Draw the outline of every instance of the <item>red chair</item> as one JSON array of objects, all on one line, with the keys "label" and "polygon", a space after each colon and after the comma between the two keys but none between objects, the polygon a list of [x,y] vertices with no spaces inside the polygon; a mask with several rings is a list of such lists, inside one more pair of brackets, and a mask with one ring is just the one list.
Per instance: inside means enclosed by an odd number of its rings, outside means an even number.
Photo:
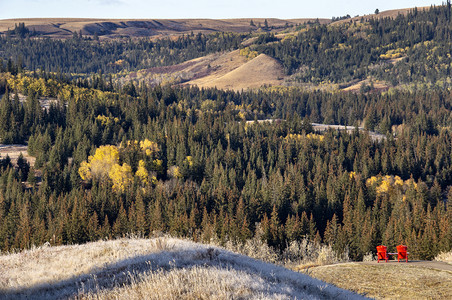
[{"label": "red chair", "polygon": [[387,247],[382,245],[375,247],[377,248],[378,264],[380,260],[385,260],[387,263],[388,261]]},{"label": "red chair", "polygon": [[401,245],[400,245],[396,247],[397,249],[398,258],[398,262],[400,262],[400,259],[405,259],[407,263],[408,261],[408,257],[407,246]]}]

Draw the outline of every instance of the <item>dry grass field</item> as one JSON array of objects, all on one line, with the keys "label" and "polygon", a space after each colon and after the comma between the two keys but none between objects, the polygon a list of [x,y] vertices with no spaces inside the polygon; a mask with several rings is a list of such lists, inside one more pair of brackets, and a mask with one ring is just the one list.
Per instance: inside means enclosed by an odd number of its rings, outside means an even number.
[{"label": "dry grass field", "polygon": [[176,84],[181,82],[185,84],[190,81],[199,80],[196,82],[201,82],[211,80],[223,76],[246,63],[246,58],[239,55],[239,50],[235,50],[235,51],[223,53],[216,53],[190,60],[177,65],[162,67],[158,67],[132,72],[119,80],[124,83],[133,80],[143,81],[152,84],[163,84],[167,83]]},{"label": "dry grass field", "polygon": [[169,83],[174,84],[180,83],[184,85],[195,85],[201,88],[214,87],[239,91],[249,89],[258,88],[264,85],[280,85],[285,77],[282,65],[276,60],[264,54],[262,54],[248,61],[246,57],[239,55],[239,50],[223,53],[217,53],[198,58],[173,66],[161,67],[146,69],[131,73],[118,80],[123,83],[131,80],[142,81],[153,84]]},{"label": "dry grass field", "polygon": [[195,85],[202,87],[216,87],[220,89],[227,89],[239,91],[249,89],[258,88],[264,85],[279,85],[282,83],[284,76],[283,68],[278,61],[264,54],[260,54],[259,56],[243,64],[229,72],[223,75],[223,72],[216,72],[202,78],[194,80],[188,82],[188,84]]},{"label": "dry grass field", "polygon": [[452,299],[452,266],[448,270],[446,262],[438,265],[434,263],[430,266],[429,262],[422,264],[392,262],[376,264],[376,262],[362,263],[349,263],[316,267],[302,270],[311,276],[335,285],[341,288],[347,289],[376,299]]},{"label": "dry grass field", "polygon": [[[367,80],[363,80],[351,85],[341,90],[344,90],[342,91],[359,92],[360,90],[362,85],[369,85],[371,84],[370,80],[366,79]],[[389,86],[387,83],[378,81],[373,83],[374,89],[372,90],[384,90],[389,88]]]},{"label": "dry grass field", "polygon": [[153,239],[124,238],[118,240],[94,242],[82,245],[60,246],[56,247],[44,246],[16,253],[0,255],[0,299],[59,299],[63,298],[86,299],[295,299],[364,299],[360,295],[338,288],[303,274],[228,251],[223,248],[195,243],[178,239],[162,237]]}]

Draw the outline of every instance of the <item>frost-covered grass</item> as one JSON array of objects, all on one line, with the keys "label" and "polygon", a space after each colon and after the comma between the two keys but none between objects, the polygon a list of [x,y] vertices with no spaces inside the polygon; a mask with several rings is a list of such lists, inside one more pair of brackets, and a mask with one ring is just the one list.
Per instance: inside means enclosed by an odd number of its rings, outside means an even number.
[{"label": "frost-covered grass", "polygon": [[119,298],[185,299],[201,298],[228,299],[232,298],[253,299],[323,298],[356,299],[363,297],[348,291],[343,290],[303,274],[291,271],[282,267],[266,263],[216,247],[167,237],[152,239],[136,239],[132,238],[98,242],[81,245],[36,248],[18,253],[0,256],[0,298],[12,299],[23,298],[35,299],[74,298],[103,299]]},{"label": "frost-covered grass", "polygon": [[[350,261],[348,255],[348,251],[341,253],[335,252],[330,245],[321,244],[310,241],[306,238],[299,241],[292,241],[284,251],[283,253],[279,254],[273,248],[269,247],[267,243],[261,241],[264,239],[262,237],[263,233],[260,228],[258,228],[255,236],[244,243],[235,243],[228,241],[224,246],[225,249],[267,262],[285,266],[285,267],[296,270],[302,269],[314,266],[320,266],[346,262]],[[219,242],[214,239],[209,242],[214,245],[219,245]]]},{"label": "frost-covered grass", "polygon": [[440,261],[445,262],[449,264],[452,264],[452,251],[448,251],[450,252],[442,252],[437,255],[434,260],[436,261]]}]

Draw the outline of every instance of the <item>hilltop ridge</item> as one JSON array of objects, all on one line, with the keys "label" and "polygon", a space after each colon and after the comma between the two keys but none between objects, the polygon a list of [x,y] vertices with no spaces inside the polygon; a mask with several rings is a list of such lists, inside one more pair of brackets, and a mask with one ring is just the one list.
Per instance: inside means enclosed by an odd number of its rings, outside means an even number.
[{"label": "hilltop ridge", "polygon": [[[102,38],[143,37],[154,37],[175,36],[183,34],[197,33],[228,32],[244,33],[257,30],[259,29],[259,24],[263,25],[266,19],[267,21],[269,26],[278,31],[290,26],[312,22],[317,20],[323,24],[330,23],[329,19],[302,18],[288,20],[273,18],[263,19],[265,18],[217,19],[107,19],[65,18],[20,18],[16,19],[10,19],[0,20],[0,33],[4,33],[10,29],[14,29],[16,23],[23,23],[38,36],[56,38],[71,38],[74,33],[80,34],[87,36],[93,36],[96,34]],[[250,25],[252,19],[256,26]]]},{"label": "hilltop ridge", "polygon": [[123,239],[108,241],[101,241],[80,245],[52,247],[45,246],[13,254],[0,256],[2,271],[0,275],[0,290],[4,297],[17,299],[34,298],[46,299],[74,297],[103,299],[116,298],[140,299],[144,295],[150,295],[154,298],[233,298],[249,299],[298,298],[322,299],[326,298],[345,299],[364,299],[364,297],[312,278],[307,275],[291,271],[285,268],[259,261],[218,248],[178,239],[161,237],[154,239]]}]

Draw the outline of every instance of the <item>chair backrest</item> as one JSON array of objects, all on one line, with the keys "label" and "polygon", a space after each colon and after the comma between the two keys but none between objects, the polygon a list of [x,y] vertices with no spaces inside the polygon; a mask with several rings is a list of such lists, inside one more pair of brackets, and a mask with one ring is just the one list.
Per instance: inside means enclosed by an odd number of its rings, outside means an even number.
[{"label": "chair backrest", "polygon": [[407,252],[407,246],[403,245],[400,245],[396,247],[397,249],[399,259],[400,258],[406,258]]},{"label": "chair backrest", "polygon": [[377,254],[380,259],[386,259],[386,257],[387,247],[382,245],[376,247],[377,249]]}]

